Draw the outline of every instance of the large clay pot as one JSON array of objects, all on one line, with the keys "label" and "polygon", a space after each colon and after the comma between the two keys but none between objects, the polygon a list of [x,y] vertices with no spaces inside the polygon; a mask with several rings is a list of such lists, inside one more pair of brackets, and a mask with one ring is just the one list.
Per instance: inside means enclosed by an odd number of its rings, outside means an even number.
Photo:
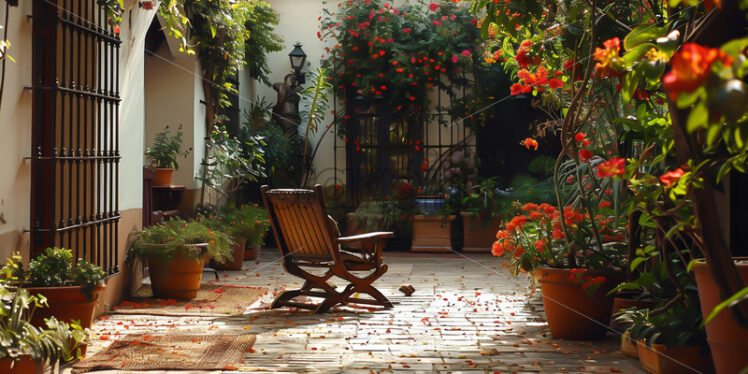
[{"label": "large clay pot", "polygon": [[496,235],[499,228],[499,219],[495,218],[487,224],[482,218],[473,216],[463,212],[461,214],[463,218],[463,252],[486,253],[490,253],[493,244],[496,240]]},{"label": "large clay pot", "polygon": [[36,374],[39,370],[38,371],[39,366],[36,361],[34,361],[30,355],[22,355],[19,360],[14,361],[14,360],[8,357],[0,358],[0,373],[15,374]]},{"label": "large clay pot", "polygon": [[440,215],[435,216],[419,215],[413,216],[413,240],[411,248],[411,252],[436,252],[447,253],[452,252],[451,237],[451,223],[455,218],[455,216],[448,216],[445,221],[444,217]]},{"label": "large clay pot", "polygon": [[235,237],[234,239],[235,243],[232,247],[232,254],[233,260],[229,262],[221,263],[215,262],[214,269],[219,270],[240,270],[242,269],[245,252],[246,238],[239,238]]},{"label": "large clay pot", "polygon": [[636,298],[641,294],[638,292],[627,291],[623,291],[616,294],[614,298],[613,306],[612,311],[612,315],[623,309],[626,309],[634,307],[638,309],[652,308],[656,305],[656,301],[652,300],[640,300]]},{"label": "large clay pot", "polygon": [[171,184],[172,177],[174,170],[173,168],[150,168],[155,171],[155,176],[153,180],[153,186],[170,186]]},{"label": "large clay pot", "polygon": [[[718,374],[737,373],[748,366],[748,328],[741,326],[734,320],[730,310],[724,310],[706,325],[707,339],[711,349],[716,370]],[[698,260],[692,267],[697,285],[703,315],[708,316],[716,306],[721,302],[719,290],[711,275],[711,271],[705,260]],[[748,257],[735,257],[734,260],[744,283],[748,284]]]},{"label": "large clay pot", "polygon": [[607,279],[591,295],[582,289],[582,284],[572,278],[570,269],[540,268],[535,271],[535,276],[541,285],[544,307],[549,328],[553,337],[558,338],[576,340],[589,340],[602,338],[605,334],[612,313],[613,295],[607,295],[609,291],[613,289],[623,277],[621,272],[607,273],[589,270],[584,274],[594,277],[604,275]]},{"label": "large clay pot", "polygon": [[696,346],[685,346],[668,348],[662,344],[652,344],[651,347],[647,347],[646,342],[639,340],[637,344],[638,355],[643,368],[647,373],[660,374],[678,374],[695,372],[706,374],[715,372],[712,366],[711,356],[703,348]]},{"label": "large clay pot", "polygon": [[[185,299],[190,299],[196,296],[200,286],[204,263],[204,259],[197,260],[187,257],[183,251],[177,251],[173,258],[169,261],[164,261],[158,257],[148,257],[147,262],[154,296],[162,298]],[[183,250],[194,250],[192,248]]]},{"label": "large clay pot", "polygon": [[58,320],[66,322],[79,321],[83,328],[90,328],[93,318],[94,312],[99,295],[104,288],[103,286],[95,287],[92,291],[90,300],[84,293],[81,286],[65,286],[61,287],[30,287],[26,288],[29,293],[33,295],[40,294],[47,298],[48,308],[37,308],[30,322],[35,326],[40,327],[45,327],[44,319],[54,316]]}]

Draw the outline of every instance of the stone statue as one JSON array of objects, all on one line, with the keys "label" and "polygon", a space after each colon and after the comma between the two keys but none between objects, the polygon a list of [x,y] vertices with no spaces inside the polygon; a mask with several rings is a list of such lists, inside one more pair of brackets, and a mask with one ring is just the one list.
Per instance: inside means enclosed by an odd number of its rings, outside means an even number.
[{"label": "stone statue", "polygon": [[293,75],[289,74],[285,78],[283,83],[278,82],[273,84],[273,89],[278,92],[277,103],[273,109],[273,118],[278,121],[287,136],[292,137],[298,136],[298,126],[301,121],[299,110],[299,106],[300,96],[293,85]]}]

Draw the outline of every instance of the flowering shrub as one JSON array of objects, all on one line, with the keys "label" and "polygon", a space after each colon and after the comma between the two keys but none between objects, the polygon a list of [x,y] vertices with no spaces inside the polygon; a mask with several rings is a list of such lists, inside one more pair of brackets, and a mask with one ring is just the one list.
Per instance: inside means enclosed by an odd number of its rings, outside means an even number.
[{"label": "flowering shrub", "polygon": [[[492,251],[493,256],[507,256],[511,258],[514,271],[532,271],[540,266],[561,267],[569,267],[573,263],[577,267],[588,269],[599,269],[610,268],[621,264],[622,256],[621,250],[625,244],[624,228],[620,219],[598,215],[594,217],[594,222],[602,236],[602,244],[595,243],[592,233],[593,220],[582,210],[567,206],[560,210],[549,204],[540,204],[528,203],[521,207],[522,213],[512,218],[497,234],[497,241],[493,244]],[[569,261],[572,256],[574,261]]]},{"label": "flowering shrub", "polygon": [[[560,134],[562,150],[557,160],[555,178],[558,206],[565,206],[569,202],[591,217],[596,215],[595,204],[588,203],[602,190],[611,191],[610,202],[600,201],[596,207],[612,204],[618,217],[632,216],[630,234],[636,250],[646,247],[658,248],[661,258],[670,258],[674,252],[682,262],[684,249],[695,248],[710,261],[712,273],[723,295],[734,294],[744,287],[730,258],[717,215],[713,193],[714,185],[730,172],[745,173],[748,159],[748,85],[748,42],[744,31],[748,2],[679,0],[660,2],[603,1],[473,0],[474,11],[483,10],[484,18],[478,22],[485,40],[484,62],[511,73],[516,82],[508,94],[533,96],[535,104],[546,109],[549,119],[545,124]],[[743,317],[748,319],[748,303],[737,304]],[[544,259],[535,252],[529,259],[538,263]],[[536,248],[525,243],[522,247],[525,253]],[[533,143],[525,139],[521,144],[529,148]],[[551,78],[559,79],[563,84],[550,83]],[[592,219],[592,235],[597,236]],[[720,25],[735,26],[721,30]]]},{"label": "flowering shrub", "polygon": [[336,8],[324,10],[324,15],[320,17],[321,29],[318,33],[319,39],[335,43],[332,48],[327,48],[322,65],[337,73],[332,78],[334,87],[349,98],[359,95],[366,97],[383,97],[391,103],[396,116],[407,115],[418,117],[427,105],[427,93],[432,87],[460,82],[462,71],[477,58],[472,50],[479,36],[474,24],[474,17],[468,10],[451,3],[434,3],[428,7],[418,4],[408,4],[398,7],[380,0],[348,0],[337,4]]}]

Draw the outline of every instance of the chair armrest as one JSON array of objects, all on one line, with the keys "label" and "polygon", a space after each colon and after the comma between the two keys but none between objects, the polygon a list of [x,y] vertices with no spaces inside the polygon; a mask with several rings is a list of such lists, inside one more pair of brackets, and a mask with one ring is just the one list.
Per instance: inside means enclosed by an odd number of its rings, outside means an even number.
[{"label": "chair armrest", "polygon": [[368,240],[381,239],[385,239],[394,237],[394,232],[372,232],[368,233],[350,236],[342,237],[337,238],[338,243],[344,244],[362,241]]}]

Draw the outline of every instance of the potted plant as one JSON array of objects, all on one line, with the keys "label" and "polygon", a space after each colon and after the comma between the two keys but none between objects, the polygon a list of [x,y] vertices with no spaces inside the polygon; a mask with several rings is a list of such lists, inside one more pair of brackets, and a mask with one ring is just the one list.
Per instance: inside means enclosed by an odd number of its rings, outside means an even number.
[{"label": "potted plant", "polygon": [[462,217],[463,225],[463,252],[490,252],[492,243],[495,241],[495,235],[500,223],[500,212],[501,208],[500,203],[504,200],[499,197],[504,191],[499,188],[498,184],[498,180],[495,176],[494,178],[486,179],[475,185],[467,192],[462,201],[460,213]]},{"label": "potted plant", "polygon": [[636,343],[637,351],[641,364],[647,372],[657,374],[676,374],[694,370],[701,373],[708,373],[713,372],[713,366],[707,343],[695,287],[691,284],[691,291],[689,296],[664,308],[660,307],[651,309],[634,309],[626,310],[617,319],[625,319],[631,323],[627,338]]},{"label": "potted plant", "polygon": [[222,231],[230,234],[234,242],[232,249],[232,259],[223,263],[214,263],[213,267],[219,270],[241,270],[245,256],[247,245],[251,245],[255,252],[253,259],[258,255],[255,247],[261,244],[265,233],[269,226],[267,215],[265,210],[256,205],[245,205],[237,208],[234,203],[228,203],[216,215],[210,214],[206,216],[198,219],[208,227],[217,231]]},{"label": "potted plant", "polygon": [[22,271],[18,262],[19,258],[14,257],[8,259],[8,263],[0,272],[0,342],[0,372],[24,374],[39,372],[45,364],[53,365],[60,359],[68,361],[81,355],[81,347],[88,343],[88,335],[78,323],[69,324],[59,321],[53,317],[46,319],[44,326],[36,326],[31,323],[35,311],[44,306],[45,302],[44,296],[30,294],[28,290],[16,285],[22,280],[18,276]]},{"label": "potted plant", "polygon": [[138,233],[137,238],[127,252],[126,261],[131,262],[136,258],[142,259],[148,264],[154,296],[165,298],[188,299],[195,297],[199,289],[204,263],[211,258],[219,262],[231,261],[231,247],[234,243],[228,233],[210,229],[204,224],[198,221],[187,221],[175,219],[151,226]]},{"label": "potted plant", "polygon": [[244,222],[244,226],[239,232],[246,240],[244,256],[244,260],[252,260],[258,258],[260,250],[265,241],[266,234],[270,227],[270,221],[266,210],[262,207],[256,204],[247,204],[238,208],[237,215]]},{"label": "potted plant", "polygon": [[29,262],[28,269],[24,271],[21,265],[19,255],[13,256],[6,267],[12,267],[17,279],[9,283],[26,288],[32,295],[40,295],[44,297],[49,307],[38,310],[30,321],[35,327],[43,327],[47,318],[54,317],[63,322],[72,323],[76,321],[84,328],[90,328],[93,318],[95,308],[100,294],[103,290],[106,274],[100,267],[80,258],[74,263],[71,249],[56,248],[49,248]]},{"label": "potted plant", "polygon": [[169,135],[169,126],[166,126],[165,130],[156,134],[152,145],[146,149],[145,155],[149,159],[151,168],[155,171],[156,175],[153,182],[155,186],[167,186],[171,185],[172,173],[179,167],[177,159],[180,154],[185,156],[191,151],[191,148],[182,153],[180,153],[182,142],[182,133],[180,129],[174,136]]},{"label": "potted plant", "polygon": [[491,252],[496,256],[507,256],[511,257],[513,273],[530,272],[541,286],[544,306],[550,331],[554,338],[573,339],[597,339],[604,335],[610,319],[613,299],[608,293],[622,278],[622,272],[616,265],[622,263],[622,224],[616,218],[598,219],[596,229],[605,242],[595,242],[593,232],[593,222],[587,214],[581,210],[568,206],[561,210],[547,203],[538,204],[528,203],[521,207],[522,214],[513,217],[498,234]]}]

